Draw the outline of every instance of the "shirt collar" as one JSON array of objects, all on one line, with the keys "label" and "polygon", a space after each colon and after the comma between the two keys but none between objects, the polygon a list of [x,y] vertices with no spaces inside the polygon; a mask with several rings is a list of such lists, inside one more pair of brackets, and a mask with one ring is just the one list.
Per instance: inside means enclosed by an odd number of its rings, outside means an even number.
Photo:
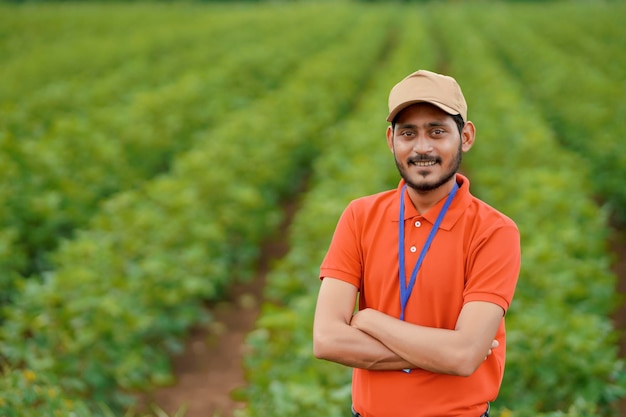
[{"label": "shirt collar", "polygon": [[[468,207],[471,201],[470,187],[470,183],[468,178],[461,174],[457,173],[456,180],[459,188],[440,226],[441,229],[450,230]],[[407,193],[405,196],[405,211],[404,220],[410,219],[416,217],[421,217],[430,223],[434,224],[439,213],[445,202],[447,196],[443,198],[438,202],[424,215],[420,215],[412,203]],[[390,215],[393,221],[398,222],[400,195],[405,182],[402,178],[396,190],[394,202],[391,207]]]}]

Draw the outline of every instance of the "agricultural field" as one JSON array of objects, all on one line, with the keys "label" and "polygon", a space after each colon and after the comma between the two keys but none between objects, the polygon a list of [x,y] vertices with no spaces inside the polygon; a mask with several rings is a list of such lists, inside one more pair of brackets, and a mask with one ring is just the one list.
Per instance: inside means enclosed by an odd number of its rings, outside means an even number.
[{"label": "agricultural field", "polygon": [[0,4],[0,270],[0,415],[9,417],[62,416],[140,416],[134,410],[137,394],[173,383],[171,356],[182,351],[189,329],[215,320],[207,305],[223,300],[233,285],[253,280],[264,242],[277,235],[288,204],[298,203],[284,240],[290,250],[268,273],[260,317],[246,339],[245,386],[239,393],[247,405],[237,417],[345,416],[350,406],[350,369],[314,359],[311,347],[312,316],[319,285],[318,270],[340,213],[352,198],[396,187],[399,177],[384,139],[388,89],[419,67],[453,75],[462,86],[469,105],[469,117],[477,126],[477,143],[464,158],[462,170],[471,178],[473,193],[515,220],[522,235],[522,266],[517,293],[507,317],[508,345],[505,381],[491,414],[496,417],[579,417],[620,415],[618,408],[626,396],[626,365],[619,351],[619,333],[612,321],[624,297],[616,292],[618,278],[607,239],[626,228],[626,154],[621,152],[626,135],[625,4],[605,2],[464,3],[460,2],[404,3],[78,3]]}]

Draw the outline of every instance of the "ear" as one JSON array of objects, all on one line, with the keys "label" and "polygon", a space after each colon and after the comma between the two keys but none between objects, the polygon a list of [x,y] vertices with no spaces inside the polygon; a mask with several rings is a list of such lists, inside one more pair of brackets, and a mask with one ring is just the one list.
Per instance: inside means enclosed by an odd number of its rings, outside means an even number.
[{"label": "ear", "polygon": [[393,139],[394,131],[393,133],[393,128],[390,124],[390,126],[388,126],[386,133],[387,143],[390,150],[393,154]]},{"label": "ear", "polygon": [[462,145],[462,152],[466,152],[470,150],[474,143],[476,131],[476,129],[474,125],[471,121],[467,121],[461,133]]}]

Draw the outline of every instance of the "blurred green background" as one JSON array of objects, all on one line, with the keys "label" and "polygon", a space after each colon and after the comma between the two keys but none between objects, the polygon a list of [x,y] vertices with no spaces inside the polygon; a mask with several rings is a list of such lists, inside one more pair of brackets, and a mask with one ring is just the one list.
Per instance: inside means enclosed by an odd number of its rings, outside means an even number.
[{"label": "blurred green background", "polygon": [[253,278],[264,241],[278,232],[286,203],[300,202],[287,236],[290,252],[273,267],[267,280],[265,304],[255,330],[249,336],[245,368],[249,385],[239,393],[248,405],[240,416],[345,415],[349,407],[349,370],[311,358],[311,320],[318,284],[317,271],[340,212],[352,198],[396,186],[398,175],[384,143],[386,100],[391,85],[419,67],[453,75],[463,87],[478,134],[477,144],[464,160],[463,170],[470,176],[474,193],[516,220],[521,232],[523,265],[516,297],[507,318],[509,341],[506,377],[492,416],[620,416],[619,402],[626,394],[626,374],[619,342],[618,254],[607,244],[612,236],[623,236],[626,219],[626,159],[624,152],[626,5],[616,1],[509,2],[497,1],[427,1],[57,2],[19,1],[0,3],[0,331],[0,416],[94,416],[135,415],[136,394],[173,382],[170,356],[182,350],[188,328],[214,320],[205,303],[222,300],[233,284]]}]

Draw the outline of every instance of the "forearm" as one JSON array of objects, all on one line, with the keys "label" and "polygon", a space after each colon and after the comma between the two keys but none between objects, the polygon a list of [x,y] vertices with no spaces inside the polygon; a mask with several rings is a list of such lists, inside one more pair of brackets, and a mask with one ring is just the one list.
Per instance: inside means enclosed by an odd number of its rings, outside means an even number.
[{"label": "forearm", "polygon": [[[381,315],[378,321],[364,319],[359,321],[355,320],[355,326],[375,339],[410,364],[409,368],[419,368],[438,373],[455,374],[451,365],[452,350],[444,332],[450,332],[450,330],[434,329],[410,324],[388,316]],[[404,335],[402,339],[397,337],[398,333]]]},{"label": "forearm", "polygon": [[[495,334],[495,330],[486,331],[482,334],[475,330],[469,331],[461,329],[443,329],[426,327],[408,323],[374,310],[367,309],[358,313],[352,320],[352,326],[368,334],[385,345],[390,350],[411,364],[410,368],[419,368],[438,373],[466,376],[471,375],[484,360],[489,353],[489,346]],[[495,328],[492,323],[488,328]]]},{"label": "forearm", "polygon": [[360,330],[347,324],[336,324],[323,329],[316,329],[314,335],[314,353],[317,358],[327,360],[351,367],[373,370],[398,370],[413,367],[410,363],[403,359],[375,338]]}]

